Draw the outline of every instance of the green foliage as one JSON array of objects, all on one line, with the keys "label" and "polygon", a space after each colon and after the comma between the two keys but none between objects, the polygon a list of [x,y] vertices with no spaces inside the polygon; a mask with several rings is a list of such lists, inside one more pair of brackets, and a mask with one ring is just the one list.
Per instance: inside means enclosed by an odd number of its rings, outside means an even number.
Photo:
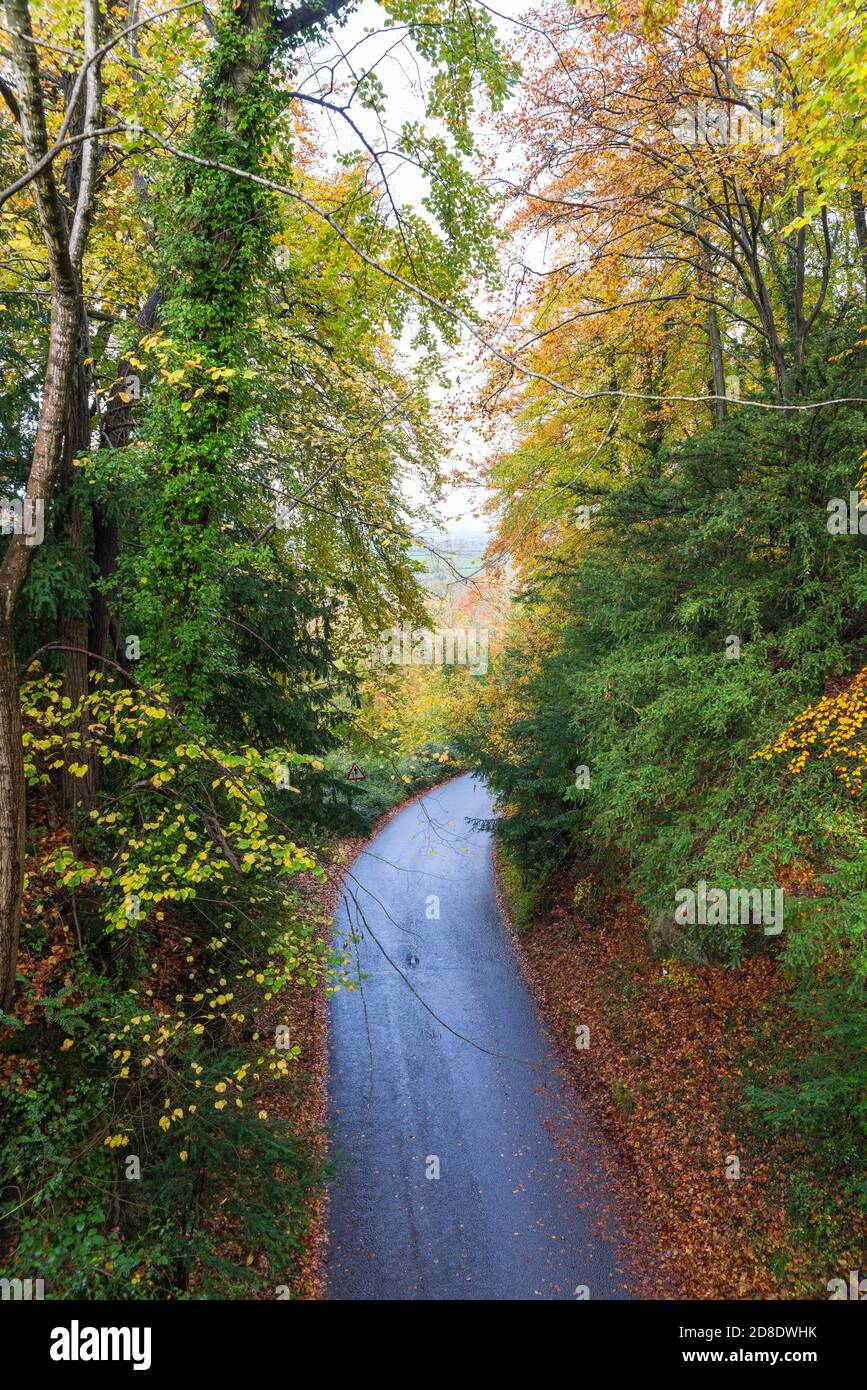
[{"label": "green foliage", "polygon": [[[332,953],[317,913],[292,884],[299,873],[322,877],[313,856],[290,840],[274,808],[298,768],[323,769],[321,761],[283,748],[221,752],[188,735],[157,693],[132,690],[96,679],[82,711],[61,694],[59,679],[39,676],[23,690],[26,771],[31,786],[50,798],[51,778],[62,765],[92,791],[73,838],[36,831],[29,865],[18,1008],[0,1058],[5,1103],[0,1169],[4,1231],[14,1247],[14,1272],[44,1278],[51,1297],[242,1296],[247,1290],[293,1283],[313,1193],[322,1179],[320,1161],[258,1097],[278,1087],[285,1105],[302,1083],[297,1044],[286,1045],[275,1026],[288,993],[340,975],[341,961]],[[127,1156],[138,1156],[141,1178],[127,1175]]]},{"label": "green foliage", "polygon": [[244,742],[262,749],[281,743],[301,753],[321,753],[336,741],[338,727],[353,704],[357,682],[338,657],[328,621],[332,598],[313,572],[299,572],[287,567],[287,571],[266,576],[255,572],[235,572],[227,581],[225,592],[228,624],[221,667],[215,674],[205,704],[206,721],[227,743]]},{"label": "green foliage", "polygon": [[[411,797],[457,774],[461,769],[447,749],[436,743],[429,743],[409,754],[389,754],[367,751],[361,753],[347,749],[328,757],[327,762],[331,780],[327,790],[323,789],[325,819],[334,830],[343,834],[368,834],[381,817]],[[363,781],[348,782],[345,775],[353,761],[357,761],[366,775]]]},{"label": "green foliage", "polygon": [[519,935],[530,930],[543,907],[543,886],[537,879],[531,882],[525,878],[514,858],[515,848],[509,836],[503,834],[497,846],[498,857],[497,862],[498,876],[503,886],[510,919]]},{"label": "green foliage", "polygon": [[796,1011],[808,1026],[812,1044],[802,1053],[790,1053],[785,1075],[773,1085],[749,1087],[748,1095],[761,1121],[774,1131],[797,1134],[809,1144],[819,1166],[849,1170],[852,1182],[847,1184],[860,1205],[867,1211],[867,1186],[861,1162],[867,1130],[867,1050],[864,1045],[865,990],[848,990],[833,979],[796,996]]},{"label": "green foliage", "polygon": [[[14,1236],[15,1259],[1,1274],[44,1279],[48,1298],[242,1297],[264,1289],[273,1296],[279,1284],[292,1284],[307,1222],[309,1194],[321,1185],[322,1168],[292,1135],[285,1121],[234,1104],[258,1055],[248,1046],[234,1046],[218,1034],[173,1039],[160,1049],[159,1068],[133,1076],[120,1066],[117,1029],[126,1034],[142,1010],[135,992],[82,965],[74,983],[43,999],[30,1025],[11,1037],[11,1067],[4,1068],[6,1096],[0,1154],[0,1188],[5,1232]],[[231,1097],[223,1109],[215,1111],[214,1095],[222,1087]]]},{"label": "green foliage", "polygon": [[[544,875],[569,851],[573,837],[622,866],[650,911],[673,907],[675,891],[702,878],[721,886],[772,884],[776,868],[820,851],[835,793],[831,772],[817,772],[808,789],[750,759],[831,676],[860,665],[864,603],[867,596],[867,552],[861,537],[828,534],[827,498],[847,494],[858,474],[860,447],[857,421],[840,411],[821,419],[802,416],[793,421],[743,412],[726,426],[669,446],[656,458],[654,472],[576,488],[576,500],[598,508],[578,564],[541,570],[521,605],[537,615],[516,631],[499,680],[506,687],[523,675],[521,708],[509,725],[505,755],[482,731],[473,738],[473,751],[514,813],[503,829],[528,866]],[[737,927],[710,943],[722,958],[737,959],[743,932]],[[574,787],[576,764],[589,768],[588,788]],[[540,658],[531,648],[547,624],[546,645]]]}]

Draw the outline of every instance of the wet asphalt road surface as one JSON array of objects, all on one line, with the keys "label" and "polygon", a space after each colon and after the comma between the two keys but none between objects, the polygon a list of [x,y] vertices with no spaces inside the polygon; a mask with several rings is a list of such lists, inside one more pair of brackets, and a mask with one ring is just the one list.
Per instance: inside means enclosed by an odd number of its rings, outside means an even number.
[{"label": "wet asphalt road surface", "polygon": [[[576,1116],[502,922],[495,896],[489,833],[473,829],[467,818],[490,816],[492,800],[483,785],[466,775],[435,789],[400,812],[355,861],[341,900],[337,928],[359,934],[358,965],[367,978],[353,993],[341,991],[331,1000],[329,1114],[337,1171],[329,1202],[328,1298],[335,1299],[574,1299],[583,1285],[591,1300],[629,1297],[614,1252],[624,1238],[611,1225],[601,1234],[592,1218],[606,1204],[600,1157],[605,1142],[588,1116]],[[571,1153],[584,1171],[577,1184],[551,1133],[563,1133],[565,1104]]]}]

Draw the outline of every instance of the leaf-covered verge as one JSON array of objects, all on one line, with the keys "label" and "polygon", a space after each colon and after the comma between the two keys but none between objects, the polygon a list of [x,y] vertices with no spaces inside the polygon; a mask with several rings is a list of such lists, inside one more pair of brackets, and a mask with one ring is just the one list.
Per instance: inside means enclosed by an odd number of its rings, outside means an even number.
[{"label": "leaf-covered verge", "polygon": [[[523,878],[501,844],[497,866],[505,900],[519,933],[518,948],[539,1003],[559,1042],[577,1088],[595,1101],[655,1228],[657,1271],[647,1296],[699,1299],[826,1298],[829,1279],[847,1274],[862,1261],[862,1225],[851,1204],[858,1148],[844,1124],[826,1130],[827,1110],[802,1129],[792,1123],[798,1097],[790,1082],[804,1076],[804,1057],[817,1045],[816,1022],[800,1013],[791,983],[768,956],[753,956],[726,970],[648,952],[645,915],[633,896],[605,887],[588,862],[557,874],[547,885],[545,912],[528,904]],[[830,1041],[838,1068],[845,1065],[848,1019]],[[774,1097],[776,1124],[764,1122],[756,1097]],[[813,1068],[817,1084],[828,1063]]]}]

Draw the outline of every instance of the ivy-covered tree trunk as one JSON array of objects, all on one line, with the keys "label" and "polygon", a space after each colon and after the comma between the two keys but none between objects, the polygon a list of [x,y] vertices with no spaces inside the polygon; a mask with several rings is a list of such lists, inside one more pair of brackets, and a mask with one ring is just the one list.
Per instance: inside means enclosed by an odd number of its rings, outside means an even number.
[{"label": "ivy-covered tree trunk", "polygon": [[[219,552],[220,499],[226,472],[244,435],[246,399],[241,375],[256,279],[269,246],[270,221],[267,195],[249,181],[208,165],[181,165],[160,226],[161,278],[168,288],[159,323],[169,366],[152,397],[147,440],[157,485],[145,527],[145,549],[137,608],[145,646],[156,676],[167,683],[174,701],[192,710],[202,705],[215,657],[214,615],[219,609]],[[257,172],[273,125],[274,100],[267,73],[279,38],[272,26],[270,5],[244,0],[236,10],[225,5],[216,30],[215,47],[201,93],[189,149],[198,158]]]},{"label": "ivy-covered tree trunk", "polygon": [[267,0],[238,0],[224,5],[215,33],[215,46],[199,98],[194,129],[187,149],[200,163],[182,164],[161,225],[161,279],[166,291],[160,322],[173,372],[158,387],[151,402],[147,443],[158,483],[145,527],[145,555],[136,592],[137,609],[155,676],[166,683],[174,701],[191,712],[201,708],[221,659],[218,615],[221,607],[222,503],[226,475],[255,428],[255,406],[246,372],[257,335],[255,320],[263,270],[270,255],[274,222],[273,195],[250,180],[215,166],[220,164],[262,175],[284,96],[270,77],[273,61],[300,35],[338,12],[347,0],[325,0],[278,17]]}]

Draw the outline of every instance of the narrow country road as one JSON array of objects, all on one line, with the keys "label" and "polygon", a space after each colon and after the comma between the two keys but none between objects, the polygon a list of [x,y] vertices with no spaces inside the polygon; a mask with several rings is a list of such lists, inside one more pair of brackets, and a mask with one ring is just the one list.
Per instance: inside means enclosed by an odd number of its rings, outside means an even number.
[{"label": "narrow country road", "polygon": [[[600,1161],[606,1142],[587,1115],[577,1117],[511,946],[496,903],[489,833],[473,829],[467,818],[491,815],[490,796],[469,774],[435,789],[400,812],[362,853],[345,885],[337,923],[344,933],[356,932],[363,988],[335,994],[331,1006],[329,1104],[337,1171],[329,1206],[328,1296],[333,1299],[607,1299],[629,1297],[614,1254],[619,1232],[598,1233],[606,1201]],[[582,1171],[577,1189],[554,1139],[570,1123],[569,1145]]]}]

